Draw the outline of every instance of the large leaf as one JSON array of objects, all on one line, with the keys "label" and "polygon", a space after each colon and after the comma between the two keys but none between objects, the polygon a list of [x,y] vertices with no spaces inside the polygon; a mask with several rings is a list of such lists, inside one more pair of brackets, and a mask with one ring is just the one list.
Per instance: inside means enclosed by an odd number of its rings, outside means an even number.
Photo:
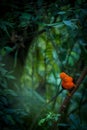
[{"label": "large leaf", "polygon": [[74,23],[70,20],[63,20],[63,23],[67,26],[73,29],[78,29],[78,28],[75,23]]}]

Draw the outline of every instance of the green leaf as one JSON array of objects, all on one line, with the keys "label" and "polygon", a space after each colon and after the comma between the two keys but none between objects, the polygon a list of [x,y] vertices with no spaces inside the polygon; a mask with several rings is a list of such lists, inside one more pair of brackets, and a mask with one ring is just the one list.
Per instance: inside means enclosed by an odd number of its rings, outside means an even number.
[{"label": "green leaf", "polygon": [[41,125],[45,123],[46,119],[41,119],[38,124],[41,126]]},{"label": "green leaf", "polygon": [[17,94],[14,90],[8,89],[6,89],[2,92],[4,92],[4,94],[8,95],[17,96]]},{"label": "green leaf", "polygon": [[4,47],[7,53],[9,53],[13,51],[13,49],[12,48],[7,46],[8,47]]},{"label": "green leaf", "polygon": [[8,114],[3,116],[3,120],[4,120],[6,124],[13,125],[15,125],[15,122],[11,115]]},{"label": "green leaf", "polygon": [[64,24],[59,22],[58,23],[48,24],[44,24],[45,26],[52,27],[56,27],[60,28],[64,26]]},{"label": "green leaf", "polygon": [[6,97],[2,96],[1,98],[0,96],[0,100],[4,105],[8,105],[8,101]]},{"label": "green leaf", "polygon": [[68,64],[71,66],[73,66],[75,63],[79,58],[79,54],[75,53],[77,52],[72,51],[71,54],[68,59]]},{"label": "green leaf", "polygon": [[63,20],[63,23],[67,26],[73,29],[77,29],[78,28],[75,23],[74,23],[70,20]]},{"label": "green leaf", "polygon": [[6,50],[3,48],[2,48],[0,53],[1,53],[2,56],[5,56],[6,54]]},{"label": "green leaf", "polygon": [[6,32],[9,37],[10,37],[10,35],[8,29],[9,28],[13,28],[13,23],[11,23],[7,21],[0,20],[0,28],[5,32]]},{"label": "green leaf", "polygon": [[77,129],[80,128],[81,124],[80,126],[80,120],[77,116],[76,118],[76,115],[70,114],[69,118],[70,118],[71,121],[73,126]]},{"label": "green leaf", "polygon": [[17,79],[12,75],[9,75],[5,76],[9,79],[13,79],[11,80]]},{"label": "green leaf", "polygon": [[29,13],[22,13],[22,16],[21,14],[20,19],[25,20],[30,20],[31,16]]},{"label": "green leaf", "polygon": [[69,124],[63,123],[59,123],[58,126],[66,127],[70,125]]},{"label": "green leaf", "polygon": [[63,15],[67,13],[65,11],[61,11],[57,13],[60,15]]}]

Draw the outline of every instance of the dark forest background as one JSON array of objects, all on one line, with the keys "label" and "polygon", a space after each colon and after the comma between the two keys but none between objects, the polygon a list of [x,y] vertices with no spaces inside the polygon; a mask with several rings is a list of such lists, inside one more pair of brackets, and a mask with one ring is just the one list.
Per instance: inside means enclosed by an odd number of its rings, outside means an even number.
[{"label": "dark forest background", "polygon": [[[45,0],[35,0],[37,1],[29,0],[1,0],[0,3],[0,129],[3,130],[59,130],[87,130],[87,68],[87,5],[86,0]],[[73,77],[77,88],[72,94],[72,99],[68,95],[68,90],[62,90],[60,75],[61,72],[64,72]],[[67,98],[68,103],[62,102]]]}]

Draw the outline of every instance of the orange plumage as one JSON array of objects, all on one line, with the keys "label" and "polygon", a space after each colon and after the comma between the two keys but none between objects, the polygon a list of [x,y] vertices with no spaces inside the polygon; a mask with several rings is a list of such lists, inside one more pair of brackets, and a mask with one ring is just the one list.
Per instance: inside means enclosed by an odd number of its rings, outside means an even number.
[{"label": "orange plumage", "polygon": [[71,90],[74,86],[75,88],[75,85],[73,81],[73,78],[65,73],[63,71],[61,74],[60,72],[60,77],[62,81],[62,86],[64,89]]}]

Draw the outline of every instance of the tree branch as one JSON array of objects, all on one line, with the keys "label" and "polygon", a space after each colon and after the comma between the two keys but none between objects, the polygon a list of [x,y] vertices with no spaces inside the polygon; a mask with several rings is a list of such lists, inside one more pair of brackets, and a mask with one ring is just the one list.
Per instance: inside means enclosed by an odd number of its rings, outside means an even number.
[{"label": "tree branch", "polygon": [[87,66],[86,66],[83,71],[81,75],[78,79],[76,83],[76,87],[74,88],[70,94],[70,95],[67,96],[64,100],[60,108],[59,112],[60,114],[64,113],[65,110],[71,98],[76,91],[79,87],[83,80],[87,74]]},{"label": "tree branch", "polygon": [[[67,95],[67,98],[66,96],[62,104],[58,113],[63,114],[65,110],[66,109],[69,102],[71,98],[75,92],[79,87],[81,83],[87,74],[87,66],[86,66],[83,71],[81,75],[78,79],[76,83],[76,87],[74,88],[70,94],[71,95]],[[53,125],[52,130],[53,130],[53,128],[56,130],[58,130],[58,124],[61,119],[62,116],[59,116],[61,117],[57,120],[59,121],[54,122]]]}]

